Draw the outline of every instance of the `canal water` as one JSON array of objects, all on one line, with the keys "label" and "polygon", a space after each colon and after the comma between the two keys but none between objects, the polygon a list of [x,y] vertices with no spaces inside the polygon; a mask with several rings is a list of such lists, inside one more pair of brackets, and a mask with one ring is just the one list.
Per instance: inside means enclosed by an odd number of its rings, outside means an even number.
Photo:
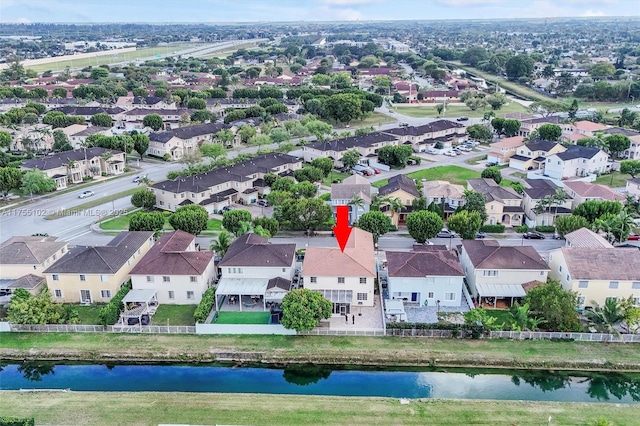
[{"label": "canal water", "polygon": [[126,391],[248,393],[394,397],[399,398],[444,398],[545,401],[640,403],[640,375],[608,373],[597,374],[593,373],[534,371],[473,370],[463,369],[416,371],[335,370],[330,367],[311,365],[297,366],[284,369],[208,366],[160,365],[56,365],[43,362],[29,362],[21,364],[0,364],[0,390],[37,389],[69,389],[73,391]]}]

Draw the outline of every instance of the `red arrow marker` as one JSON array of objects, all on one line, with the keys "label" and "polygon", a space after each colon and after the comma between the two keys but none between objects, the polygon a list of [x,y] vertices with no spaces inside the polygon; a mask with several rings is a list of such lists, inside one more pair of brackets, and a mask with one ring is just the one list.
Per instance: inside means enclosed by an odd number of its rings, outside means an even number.
[{"label": "red arrow marker", "polygon": [[332,228],[339,246],[342,252],[344,252],[345,247],[351,233],[352,229],[348,224],[348,217],[349,213],[348,206],[337,206],[337,220],[336,225]]}]

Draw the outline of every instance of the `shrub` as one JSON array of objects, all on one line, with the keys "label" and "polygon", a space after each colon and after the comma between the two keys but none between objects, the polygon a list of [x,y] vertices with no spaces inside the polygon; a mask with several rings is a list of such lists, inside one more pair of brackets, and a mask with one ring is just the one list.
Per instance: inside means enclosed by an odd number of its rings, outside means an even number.
[{"label": "shrub", "polygon": [[505,229],[505,226],[501,224],[496,224],[492,225],[488,224],[490,225],[483,225],[480,230],[487,233],[504,233]]},{"label": "shrub", "polygon": [[536,226],[535,230],[539,232],[546,233],[551,233],[555,232],[555,226]]},{"label": "shrub", "polygon": [[28,418],[8,417],[2,416],[0,419],[0,426],[35,426],[35,418]]},{"label": "shrub", "polygon": [[516,227],[515,230],[517,233],[524,233],[529,231],[529,227],[526,225],[523,225]]},{"label": "shrub", "polygon": [[87,181],[89,181],[93,180],[93,176],[84,176],[82,180],[86,182]]},{"label": "shrub", "polygon": [[167,153],[163,155],[162,159],[167,162],[171,160],[171,155]]},{"label": "shrub", "polygon": [[196,308],[194,314],[194,318],[196,323],[204,323],[206,320],[215,302],[215,287],[209,287],[204,293],[202,298],[200,302]]},{"label": "shrub", "polygon": [[123,172],[125,172],[125,173],[130,171],[130,168],[128,167],[124,167]]},{"label": "shrub", "polygon": [[127,293],[131,290],[132,286],[130,281],[122,287],[112,298],[110,302],[107,305],[100,309],[99,314],[100,322],[103,326],[112,325],[118,321],[120,312],[123,310],[122,300]]},{"label": "shrub", "polygon": [[106,177],[108,175],[107,172],[101,172],[101,176]]}]

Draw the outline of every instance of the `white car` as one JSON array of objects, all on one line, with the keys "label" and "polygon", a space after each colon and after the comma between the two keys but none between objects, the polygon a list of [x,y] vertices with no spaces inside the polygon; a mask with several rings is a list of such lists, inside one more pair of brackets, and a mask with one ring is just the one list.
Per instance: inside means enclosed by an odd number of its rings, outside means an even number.
[{"label": "white car", "polygon": [[455,157],[457,155],[455,151],[451,150],[452,151],[448,151],[443,154],[448,156],[452,157]]},{"label": "white car", "polygon": [[85,191],[80,194],[79,193],[79,198],[82,199],[90,197],[94,195],[95,195],[93,191]]}]

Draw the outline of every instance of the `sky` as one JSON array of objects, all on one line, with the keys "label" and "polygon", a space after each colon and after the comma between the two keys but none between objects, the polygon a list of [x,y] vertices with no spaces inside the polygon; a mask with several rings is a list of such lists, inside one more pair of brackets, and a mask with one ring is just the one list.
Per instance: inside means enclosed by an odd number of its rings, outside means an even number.
[{"label": "sky", "polygon": [[640,0],[557,0],[553,1],[543,0],[231,0],[8,0],[0,0],[0,22],[8,23],[57,22],[84,23],[113,22],[231,22],[336,21],[473,19],[528,18],[618,16],[640,16]]}]

